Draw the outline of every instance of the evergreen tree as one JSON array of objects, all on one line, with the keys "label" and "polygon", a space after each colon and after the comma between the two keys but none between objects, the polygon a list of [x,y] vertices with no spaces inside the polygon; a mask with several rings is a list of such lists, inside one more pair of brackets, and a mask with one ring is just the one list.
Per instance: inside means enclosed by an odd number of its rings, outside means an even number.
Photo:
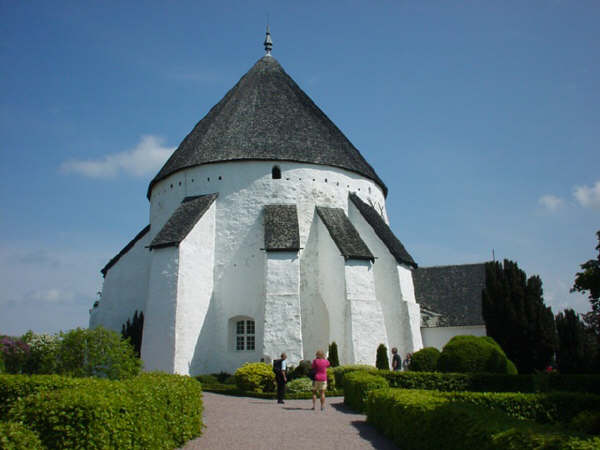
[{"label": "evergreen tree", "polygon": [[600,230],[596,232],[599,243],[596,247],[598,251],[598,258],[589,260],[580,266],[583,271],[576,274],[574,284],[570,292],[578,291],[577,292],[587,293],[592,309],[590,313],[586,314],[585,322],[594,329],[596,335],[600,337]]},{"label": "evergreen tree", "polygon": [[482,294],[482,311],[488,335],[497,341],[508,357],[517,366],[519,373],[531,373],[537,370],[542,370],[551,362],[557,341],[553,314],[550,308],[545,306],[543,298],[542,280],[537,276],[527,277],[514,261],[504,260],[503,265],[498,262],[486,263],[486,284]]},{"label": "evergreen tree", "polygon": [[338,348],[336,343],[334,340],[329,346],[328,359],[330,363],[331,367],[335,367],[339,366]]},{"label": "evergreen tree", "polygon": [[143,330],[144,316],[143,312],[138,313],[137,309],[131,321],[128,318],[126,323],[122,325],[121,334],[124,340],[129,338],[131,345],[132,345],[137,356],[140,357],[141,353],[142,338]]},{"label": "evergreen tree", "polygon": [[587,371],[586,357],[585,350],[587,340],[585,326],[573,309],[565,309],[565,311],[560,313],[556,316],[556,325],[558,337],[558,346],[557,357],[558,369],[563,373],[583,373]]},{"label": "evergreen tree", "polygon": [[377,369],[384,370],[388,370],[390,369],[388,356],[388,352],[386,347],[383,343],[378,346],[377,350],[376,361],[376,365]]}]

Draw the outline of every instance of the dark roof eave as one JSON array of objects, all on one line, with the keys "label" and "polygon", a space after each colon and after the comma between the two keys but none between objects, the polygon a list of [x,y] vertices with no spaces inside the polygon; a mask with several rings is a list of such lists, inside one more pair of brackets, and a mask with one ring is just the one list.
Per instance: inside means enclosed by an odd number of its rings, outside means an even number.
[{"label": "dark roof eave", "polygon": [[[292,159],[287,159],[275,160],[268,158],[263,159],[259,158],[239,158],[237,159],[232,159],[194,164],[180,168],[159,178],[155,178],[151,181],[147,190],[147,199],[150,200],[152,190],[154,185],[170,176],[185,170],[196,167],[207,165],[231,162],[256,161],[272,161],[273,163],[286,162],[302,163],[316,165],[321,165],[316,163]],[[386,185],[380,180],[369,177],[358,171],[352,170],[338,165],[326,164],[321,164],[326,166],[338,168],[353,173],[360,175],[376,183],[382,190],[385,198],[387,198],[388,190]]]},{"label": "dark roof eave", "polygon": [[297,252],[301,249],[299,247],[297,248],[265,248],[265,251],[268,252]]}]

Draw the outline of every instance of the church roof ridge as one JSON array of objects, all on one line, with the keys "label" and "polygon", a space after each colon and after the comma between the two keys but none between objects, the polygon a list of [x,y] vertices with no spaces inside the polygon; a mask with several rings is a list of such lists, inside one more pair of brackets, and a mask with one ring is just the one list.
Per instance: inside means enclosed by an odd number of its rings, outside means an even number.
[{"label": "church roof ridge", "polygon": [[245,160],[287,161],[332,166],[359,174],[376,182],[387,196],[387,188],[371,166],[352,143],[286,72],[273,56],[264,55],[253,66],[223,98],[201,119],[184,139],[151,182],[148,189],[148,199],[155,183],[174,173],[187,168],[205,164]]}]

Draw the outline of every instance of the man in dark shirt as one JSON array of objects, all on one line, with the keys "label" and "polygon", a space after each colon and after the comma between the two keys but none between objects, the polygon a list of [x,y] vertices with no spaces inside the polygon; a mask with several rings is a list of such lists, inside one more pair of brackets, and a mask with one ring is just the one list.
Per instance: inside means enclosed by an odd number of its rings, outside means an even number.
[{"label": "man in dark shirt", "polygon": [[400,371],[401,369],[401,358],[396,347],[392,348],[392,370],[395,371]]}]

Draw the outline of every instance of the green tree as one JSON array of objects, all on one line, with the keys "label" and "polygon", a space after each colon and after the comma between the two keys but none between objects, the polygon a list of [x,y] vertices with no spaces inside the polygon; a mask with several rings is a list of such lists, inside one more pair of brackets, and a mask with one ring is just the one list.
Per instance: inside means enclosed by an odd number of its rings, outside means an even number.
[{"label": "green tree", "polygon": [[520,373],[532,373],[536,370],[542,370],[551,362],[557,343],[554,316],[550,308],[545,306],[543,296],[542,281],[537,275],[527,279],[525,272],[514,262],[505,259],[503,265],[498,262],[486,263],[486,283],[482,295],[482,311],[488,335],[500,345],[510,360],[514,362]]},{"label": "green tree", "polygon": [[592,311],[586,315],[585,319],[586,323],[593,328],[597,336],[600,337],[600,230],[596,232],[599,243],[596,247],[598,254],[597,259],[592,259],[580,265],[582,272],[576,273],[574,284],[570,292],[576,292],[587,293],[592,309]]},{"label": "green tree", "polygon": [[133,346],[136,354],[139,358],[141,354],[141,349],[143,333],[144,316],[143,312],[138,313],[137,309],[131,321],[127,318],[127,322],[122,325],[121,335],[123,336],[123,339],[128,339]]},{"label": "green tree", "polygon": [[100,327],[92,329],[83,329],[79,328],[60,335],[62,339],[57,354],[58,373],[78,377],[86,377],[93,376],[114,379],[128,378],[138,374],[142,363],[136,356],[133,348],[129,342],[121,339],[120,334]]},{"label": "green tree", "polygon": [[377,369],[384,370],[388,370],[390,369],[388,356],[388,351],[386,346],[383,343],[378,346],[377,350],[376,359],[376,365]]},{"label": "green tree", "polygon": [[485,372],[505,374],[516,374],[517,371],[514,365],[496,342],[488,336],[481,337],[470,335],[459,335],[453,337],[444,347],[437,361],[437,369],[442,372],[475,373]]},{"label": "green tree", "polygon": [[335,367],[339,366],[338,348],[336,343],[334,340],[329,346],[328,357],[331,367]]},{"label": "green tree", "polygon": [[573,309],[566,309],[556,316],[556,325],[558,337],[557,363],[561,373],[582,373],[587,371],[586,352],[586,344],[587,338],[584,324]]}]

